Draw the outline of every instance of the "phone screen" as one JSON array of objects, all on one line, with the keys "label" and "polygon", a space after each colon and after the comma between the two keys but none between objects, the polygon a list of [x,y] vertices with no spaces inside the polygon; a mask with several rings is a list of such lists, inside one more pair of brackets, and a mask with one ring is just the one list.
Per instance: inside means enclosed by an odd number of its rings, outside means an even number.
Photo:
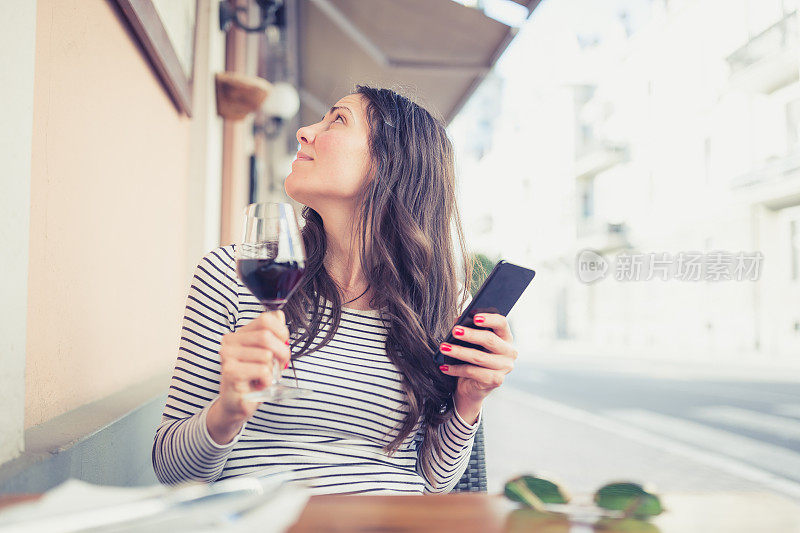
[{"label": "phone screen", "polygon": [[[495,266],[478,291],[473,299],[456,322],[457,325],[478,329],[492,329],[487,327],[477,326],[473,321],[474,315],[480,313],[497,313],[506,317],[535,276],[535,271],[506,261],[500,260]],[[488,351],[481,346],[463,341],[454,337],[451,332],[443,342],[451,344],[473,348],[483,351]],[[435,357],[436,363],[440,365],[445,364],[451,365],[464,364],[461,360],[450,357],[437,350]]]}]

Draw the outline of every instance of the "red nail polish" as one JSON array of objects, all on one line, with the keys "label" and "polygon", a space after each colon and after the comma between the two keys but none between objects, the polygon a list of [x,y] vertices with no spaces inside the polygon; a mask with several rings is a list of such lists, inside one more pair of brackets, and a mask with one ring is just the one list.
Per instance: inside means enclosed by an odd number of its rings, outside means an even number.
[{"label": "red nail polish", "polygon": [[460,327],[455,327],[453,331],[454,335],[456,335],[460,336],[464,334],[464,329]]},{"label": "red nail polish", "polygon": [[482,316],[476,315],[473,319],[474,322],[477,323],[482,323],[484,322],[484,318]]},{"label": "red nail polish", "polygon": [[283,368],[284,370],[288,368],[289,366],[289,362],[287,362]]},{"label": "red nail polish", "polygon": [[447,371],[449,370],[449,366],[447,365],[442,365],[439,367],[441,371]]},{"label": "red nail polish", "polygon": [[450,344],[446,343],[442,343],[440,347],[441,351],[446,352],[447,352],[451,351],[452,347]]}]

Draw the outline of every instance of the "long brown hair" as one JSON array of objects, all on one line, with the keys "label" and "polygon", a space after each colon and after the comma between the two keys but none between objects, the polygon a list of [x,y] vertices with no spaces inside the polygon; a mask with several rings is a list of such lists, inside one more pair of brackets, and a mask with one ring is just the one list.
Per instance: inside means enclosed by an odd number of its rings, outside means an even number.
[{"label": "long brown hair", "polygon": [[[413,430],[421,416],[426,430],[422,446],[440,450],[437,427],[450,415],[455,379],[440,372],[432,357],[458,317],[458,310],[466,300],[473,266],[467,257],[460,217],[456,204],[454,154],[442,120],[434,117],[424,108],[392,90],[358,85],[354,91],[365,99],[369,128],[370,171],[362,191],[356,218],[356,227],[361,253],[361,268],[373,292],[369,308],[381,310],[381,317],[389,327],[386,345],[387,355],[403,376],[403,386],[408,402],[408,413],[396,436],[385,448],[392,453]],[[332,303],[327,334],[314,350],[328,343],[337,329],[341,315],[341,296],[324,264],[326,237],[321,215],[306,205],[301,212],[306,224],[302,230],[307,256],[304,282],[284,309],[291,332],[303,329],[303,335],[295,344],[304,344],[292,357],[299,357],[309,352],[323,322],[322,297]],[[459,288],[456,251],[453,245],[453,230],[457,235],[465,283]]]}]

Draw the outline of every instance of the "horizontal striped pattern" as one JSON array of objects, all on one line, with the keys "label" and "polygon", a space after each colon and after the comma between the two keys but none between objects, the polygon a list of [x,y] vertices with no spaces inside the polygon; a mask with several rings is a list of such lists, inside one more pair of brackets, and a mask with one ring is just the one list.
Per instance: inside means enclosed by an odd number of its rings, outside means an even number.
[{"label": "horizontal striped pattern", "polygon": [[[385,344],[388,331],[377,311],[361,311],[343,308],[341,322],[331,342],[293,362],[294,369],[284,370],[284,377],[301,385],[318,393],[311,397],[287,400],[279,403],[264,402],[231,443],[220,447],[208,434],[204,416],[219,393],[220,366],[218,353],[221,337],[254,319],[264,309],[236,276],[233,244],[210,251],[196,268],[188,295],[178,355],[161,423],[157,429],[152,452],[153,467],[160,482],[170,484],[191,480],[210,482],[248,474],[285,473],[311,487],[314,493],[394,493],[449,492],[466,468],[478,422],[470,426],[456,414],[438,428],[443,444],[440,455],[431,450],[421,457],[418,452],[421,421],[392,456],[384,452],[382,448],[392,440],[407,412],[407,400],[401,388],[401,375],[386,355]],[[329,328],[325,325],[311,346],[317,346]],[[325,302],[326,316],[332,312],[329,303]],[[293,334],[293,346],[300,336]]]}]

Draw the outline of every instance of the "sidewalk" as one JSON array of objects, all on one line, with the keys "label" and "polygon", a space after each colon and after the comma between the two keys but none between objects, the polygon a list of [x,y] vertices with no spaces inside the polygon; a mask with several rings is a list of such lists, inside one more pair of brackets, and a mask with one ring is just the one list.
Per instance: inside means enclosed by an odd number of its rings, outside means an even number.
[{"label": "sidewalk", "polygon": [[578,366],[600,370],[610,363],[616,370],[653,375],[695,377],[699,379],[740,379],[774,381],[800,381],[800,353],[796,357],[780,356],[768,356],[757,352],[721,354],[681,353],[669,350],[610,347],[575,341],[562,341],[545,346],[521,345],[519,363],[533,364]]},{"label": "sidewalk", "polygon": [[499,493],[508,478],[524,473],[533,473],[551,476],[559,480],[573,493],[590,493],[608,481],[624,479],[650,483],[659,491],[753,491],[779,493],[800,500],[800,485],[786,482],[767,473],[714,456],[713,452],[694,450],[688,447],[634,428],[627,429],[601,417],[508,387],[503,387],[488,398],[484,410],[484,417],[489,493]]}]

